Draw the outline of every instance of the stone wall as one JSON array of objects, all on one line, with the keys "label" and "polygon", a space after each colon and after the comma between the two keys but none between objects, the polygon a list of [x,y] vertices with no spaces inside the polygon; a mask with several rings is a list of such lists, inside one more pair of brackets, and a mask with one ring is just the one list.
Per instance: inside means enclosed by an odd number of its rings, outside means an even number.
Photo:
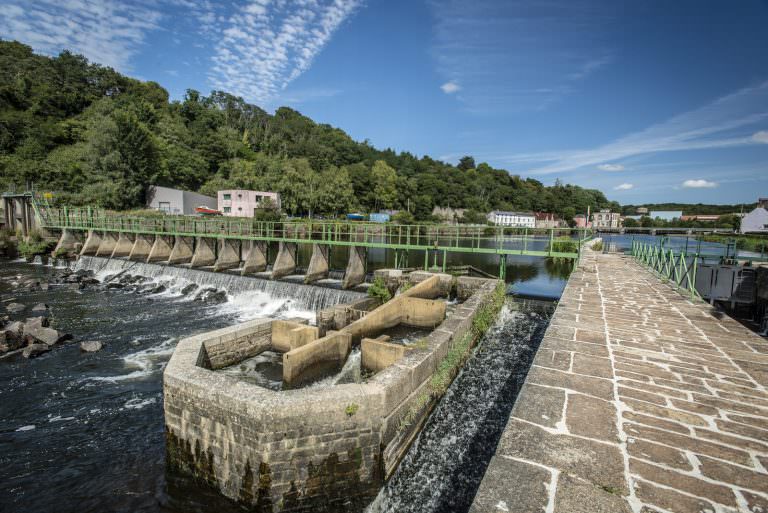
[{"label": "stone wall", "polygon": [[[272,391],[209,369],[263,349],[268,320],[257,320],[235,327],[203,334],[180,341],[164,373],[164,400],[168,461],[172,468],[191,474],[220,490],[225,495],[258,511],[310,511],[317,503],[338,511],[360,511],[376,495],[386,476],[391,473],[410,444],[436,399],[429,382],[444,358],[456,345],[478,337],[472,328],[473,318],[497,292],[497,281],[487,280],[470,299],[460,306],[412,351],[362,384],[348,384],[317,388]],[[426,393],[429,400],[422,405]]]}]

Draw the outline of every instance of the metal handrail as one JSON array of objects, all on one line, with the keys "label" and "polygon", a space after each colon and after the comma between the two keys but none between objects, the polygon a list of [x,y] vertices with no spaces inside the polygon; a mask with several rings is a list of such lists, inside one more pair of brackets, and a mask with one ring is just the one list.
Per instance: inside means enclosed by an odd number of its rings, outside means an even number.
[{"label": "metal handrail", "polygon": [[663,240],[658,243],[653,243],[638,241],[632,241],[631,253],[635,260],[647,267],[664,281],[672,281],[676,290],[680,291],[681,287],[690,292],[690,300],[702,299],[695,286],[699,260],[703,256],[698,253],[688,253],[684,250],[677,252],[670,248],[664,248]]}]

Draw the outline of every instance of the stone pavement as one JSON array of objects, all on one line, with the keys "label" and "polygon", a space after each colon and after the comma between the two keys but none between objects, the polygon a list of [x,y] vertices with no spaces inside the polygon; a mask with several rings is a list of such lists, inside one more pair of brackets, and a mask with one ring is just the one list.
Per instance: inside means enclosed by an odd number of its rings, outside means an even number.
[{"label": "stone pavement", "polygon": [[736,512],[768,513],[768,342],[702,302],[692,303],[626,256],[588,252],[572,275],[545,336],[473,504],[471,512],[558,513],[713,513]]}]

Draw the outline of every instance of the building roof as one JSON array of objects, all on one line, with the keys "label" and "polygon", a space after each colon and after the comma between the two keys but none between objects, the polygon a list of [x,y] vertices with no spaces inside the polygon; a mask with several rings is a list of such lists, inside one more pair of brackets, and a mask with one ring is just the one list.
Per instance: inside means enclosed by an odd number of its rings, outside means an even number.
[{"label": "building roof", "polygon": [[535,217],[535,214],[531,212],[525,212],[503,211],[493,211],[489,214],[496,215],[507,215],[516,216]]},{"label": "building roof", "polygon": [[552,213],[542,212],[536,212],[534,213],[536,220],[559,220],[559,218],[556,214]]}]

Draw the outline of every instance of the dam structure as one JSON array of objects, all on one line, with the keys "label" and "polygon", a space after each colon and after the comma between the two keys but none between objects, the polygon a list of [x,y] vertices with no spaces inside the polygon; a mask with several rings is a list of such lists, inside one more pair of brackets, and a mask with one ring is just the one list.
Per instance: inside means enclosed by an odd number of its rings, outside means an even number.
[{"label": "dam structure", "polygon": [[[257,511],[362,511],[397,467],[431,411],[458,372],[477,340],[501,307],[505,293],[501,281],[417,272],[404,275],[398,270],[377,271],[388,283],[395,281],[400,294],[380,305],[336,305],[331,312],[319,312],[316,327],[297,320],[259,319],[181,340],[165,370],[163,387],[168,463],[174,470],[188,473],[245,507]],[[272,389],[239,378],[236,374],[221,371],[268,352],[281,353],[282,386]],[[403,326],[422,330],[418,339],[404,344],[394,341],[396,329]],[[351,363],[358,366],[357,378],[343,379]],[[449,306],[446,299],[454,293],[461,302]],[[357,319],[339,312],[359,312]]]}]

